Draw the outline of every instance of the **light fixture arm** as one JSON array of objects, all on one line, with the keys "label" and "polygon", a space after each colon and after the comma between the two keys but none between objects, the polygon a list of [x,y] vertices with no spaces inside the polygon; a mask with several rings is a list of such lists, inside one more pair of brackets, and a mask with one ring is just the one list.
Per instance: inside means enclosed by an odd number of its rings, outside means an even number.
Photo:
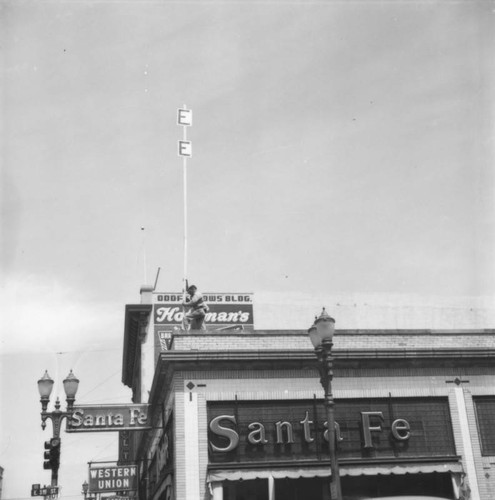
[{"label": "light fixture arm", "polygon": [[49,418],[52,422],[53,432],[53,438],[60,438],[60,434],[62,421],[66,418],[71,418],[74,410],[67,408],[68,411],[60,411],[60,402],[58,397],[55,404],[55,408],[52,412],[42,411],[41,416],[42,424],[41,424],[43,431],[46,427],[46,422]]}]

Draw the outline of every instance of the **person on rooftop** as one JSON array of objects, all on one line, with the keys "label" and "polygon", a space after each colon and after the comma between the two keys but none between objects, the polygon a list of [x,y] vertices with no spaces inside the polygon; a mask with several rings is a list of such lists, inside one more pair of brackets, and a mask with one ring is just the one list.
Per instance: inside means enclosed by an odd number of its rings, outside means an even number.
[{"label": "person on rooftop", "polygon": [[208,307],[201,293],[200,293],[195,285],[192,285],[187,288],[187,294],[188,294],[182,304],[185,308],[189,309],[185,316],[186,320],[189,325],[189,330],[205,330],[204,323],[206,313],[208,311]]}]

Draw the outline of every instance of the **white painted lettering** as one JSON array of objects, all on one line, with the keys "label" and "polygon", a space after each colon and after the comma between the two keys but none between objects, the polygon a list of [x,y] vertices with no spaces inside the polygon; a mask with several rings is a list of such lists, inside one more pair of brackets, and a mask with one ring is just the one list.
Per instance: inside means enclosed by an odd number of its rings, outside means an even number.
[{"label": "white painted lettering", "polygon": [[84,411],[80,409],[78,409],[72,414],[71,419],[70,425],[73,427],[80,427],[83,423],[83,419]]}]

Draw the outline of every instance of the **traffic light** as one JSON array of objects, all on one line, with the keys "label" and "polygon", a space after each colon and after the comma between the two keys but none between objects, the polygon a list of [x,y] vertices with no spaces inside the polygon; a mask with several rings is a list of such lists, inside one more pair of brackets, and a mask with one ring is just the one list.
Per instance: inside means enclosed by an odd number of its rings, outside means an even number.
[{"label": "traffic light", "polygon": [[46,469],[51,469],[50,458],[51,452],[50,454],[51,446],[51,441],[46,441],[44,444],[44,446],[45,450],[49,450],[44,452],[44,458],[45,460],[43,464],[43,468]]},{"label": "traffic light", "polygon": [[43,468],[46,469],[58,470],[60,461],[60,448],[61,442],[59,438],[53,438],[49,441],[45,441],[44,446],[45,450],[49,450],[44,452],[44,460]]}]

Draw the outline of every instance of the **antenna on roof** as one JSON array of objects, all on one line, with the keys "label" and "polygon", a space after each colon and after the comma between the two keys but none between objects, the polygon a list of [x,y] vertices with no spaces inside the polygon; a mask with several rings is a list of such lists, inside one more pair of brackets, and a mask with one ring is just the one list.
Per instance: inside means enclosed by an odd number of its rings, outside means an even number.
[{"label": "antenna on roof", "polygon": [[144,283],[147,283],[147,269],[146,254],[146,250],[145,231],[145,227],[141,225],[141,231],[143,236],[142,238],[143,258],[143,265],[144,279]]},{"label": "antenna on roof", "polygon": [[187,158],[192,157],[192,143],[187,140],[187,127],[192,125],[192,110],[187,109],[186,104],[183,107],[178,109],[177,124],[183,127],[183,140],[179,140],[178,145],[178,155],[183,158],[183,187],[184,209],[184,261],[183,284],[183,291],[185,292],[187,285],[187,221]]},{"label": "antenna on roof", "polygon": [[158,267],[156,276],[155,281],[153,288],[153,291],[157,290],[156,289],[161,268],[159,267]]},{"label": "antenna on roof", "polygon": [[[187,280],[187,158],[192,157],[192,143],[187,140],[187,127],[192,126],[192,110],[187,109],[185,103],[183,107],[178,109],[177,124],[183,127],[183,140],[179,140],[178,145],[178,155],[183,157],[183,187],[184,209],[184,259],[183,282],[183,300],[185,303],[186,297],[186,291],[188,287]],[[185,308],[183,306],[183,329],[186,330]]]}]

